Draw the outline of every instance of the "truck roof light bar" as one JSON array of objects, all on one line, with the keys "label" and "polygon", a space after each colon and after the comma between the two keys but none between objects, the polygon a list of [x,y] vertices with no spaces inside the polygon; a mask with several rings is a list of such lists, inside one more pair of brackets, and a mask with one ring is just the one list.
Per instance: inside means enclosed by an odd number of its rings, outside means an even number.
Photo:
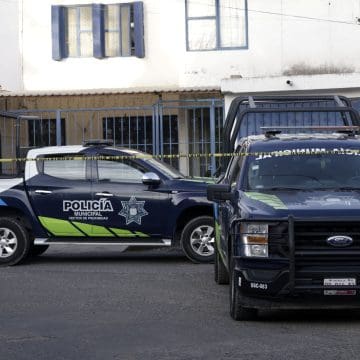
[{"label": "truck roof light bar", "polygon": [[282,131],[281,130],[271,129],[270,130],[266,130],[265,133],[265,137],[269,139],[272,138],[276,137],[276,135],[278,135],[282,133]]},{"label": "truck roof light bar", "polygon": [[360,132],[360,126],[282,126],[278,126],[276,127],[261,127],[259,128],[265,132],[265,137],[269,139],[275,137],[283,132],[283,130],[294,130],[299,131],[304,130],[327,131],[335,131],[339,133],[347,134],[349,136],[354,136]]},{"label": "truck roof light bar", "polygon": [[340,131],[349,132],[360,131],[360,126],[278,126],[270,127],[272,126],[267,126],[265,127],[260,127],[260,129],[265,131],[266,132],[280,130],[312,130],[327,131],[331,130],[336,131]]}]

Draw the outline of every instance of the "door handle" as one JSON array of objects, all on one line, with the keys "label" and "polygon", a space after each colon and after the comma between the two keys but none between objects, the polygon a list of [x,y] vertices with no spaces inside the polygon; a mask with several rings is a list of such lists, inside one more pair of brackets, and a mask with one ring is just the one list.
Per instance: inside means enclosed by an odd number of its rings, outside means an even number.
[{"label": "door handle", "polygon": [[43,194],[46,195],[47,194],[51,194],[52,192],[53,191],[45,190],[35,190],[35,193],[39,194]]},{"label": "door handle", "polygon": [[113,197],[114,195],[114,194],[107,192],[99,192],[95,194],[96,196],[109,197]]}]

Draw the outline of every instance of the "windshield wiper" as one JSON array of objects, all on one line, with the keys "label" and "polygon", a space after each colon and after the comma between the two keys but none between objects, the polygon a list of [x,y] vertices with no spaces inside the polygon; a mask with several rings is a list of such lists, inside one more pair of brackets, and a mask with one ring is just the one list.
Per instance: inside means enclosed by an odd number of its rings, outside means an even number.
[{"label": "windshield wiper", "polygon": [[330,189],[334,190],[338,190],[342,191],[351,190],[349,191],[354,190],[355,190],[359,191],[360,189],[360,187],[347,187],[342,186],[340,187],[335,187]]},{"label": "windshield wiper", "polygon": [[258,191],[269,191],[286,190],[295,190],[304,191],[308,190],[304,188],[290,187],[270,187],[272,188],[267,188],[255,189]]},{"label": "windshield wiper", "polygon": [[297,174],[283,174],[279,173],[281,174],[263,174],[260,176],[275,177],[302,177],[310,179],[315,181],[323,185],[323,183],[317,177],[309,175]]}]

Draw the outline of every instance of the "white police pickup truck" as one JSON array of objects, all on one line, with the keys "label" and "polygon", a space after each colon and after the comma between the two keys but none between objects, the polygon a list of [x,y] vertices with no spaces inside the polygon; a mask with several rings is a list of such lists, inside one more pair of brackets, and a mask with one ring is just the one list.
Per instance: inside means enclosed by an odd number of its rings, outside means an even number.
[{"label": "white police pickup truck", "polygon": [[211,204],[206,198],[206,182],[187,179],[175,169],[160,161],[137,151],[112,147],[109,143],[97,141],[80,146],[44,147],[28,151],[23,177],[0,179],[0,265],[13,265],[21,262],[30,254],[35,255],[42,254],[51,244],[84,244],[119,245],[135,247],[181,246],[187,256],[194,262],[211,262],[214,257],[214,230]]}]

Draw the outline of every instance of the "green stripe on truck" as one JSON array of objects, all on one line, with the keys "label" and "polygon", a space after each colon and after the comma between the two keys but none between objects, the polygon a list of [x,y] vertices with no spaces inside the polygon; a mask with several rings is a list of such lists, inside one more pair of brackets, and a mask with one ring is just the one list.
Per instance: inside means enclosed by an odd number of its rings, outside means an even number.
[{"label": "green stripe on truck", "polygon": [[44,228],[45,228],[51,233],[56,236],[63,236],[80,237],[84,237],[85,235],[68,221],[59,219],[40,216],[39,215],[39,220]]}]

